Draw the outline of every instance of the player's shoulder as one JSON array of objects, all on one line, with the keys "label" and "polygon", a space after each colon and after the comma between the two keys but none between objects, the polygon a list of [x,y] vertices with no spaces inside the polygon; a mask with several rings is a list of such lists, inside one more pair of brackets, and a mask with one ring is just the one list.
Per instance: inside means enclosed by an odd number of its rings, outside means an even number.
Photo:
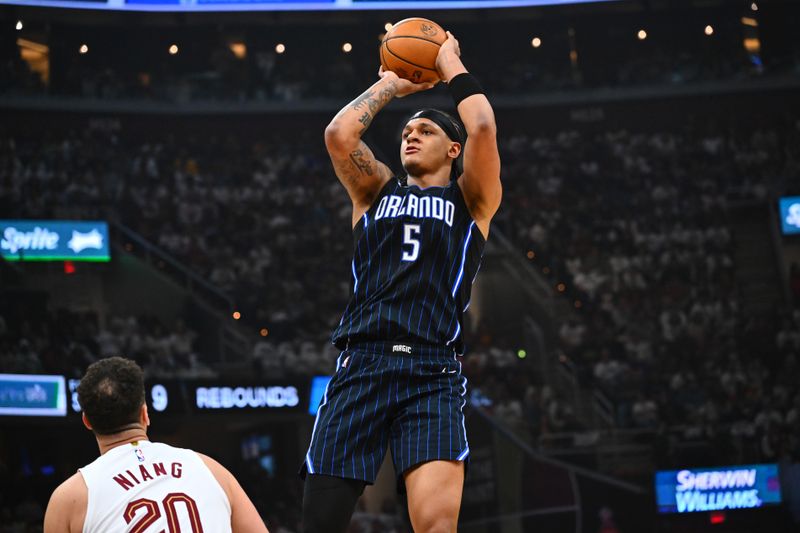
[{"label": "player's shoulder", "polygon": [[219,462],[207,455],[200,452],[194,451],[194,452],[209,468],[216,469],[225,469]]},{"label": "player's shoulder", "polygon": [[206,455],[199,452],[194,452],[202,461],[210,471],[230,500],[231,499],[235,478],[231,472],[216,460]]},{"label": "player's shoulder", "polygon": [[77,472],[60,484],[53,492],[47,507],[45,518],[45,532],[81,530],[84,519],[88,502],[88,489],[81,472]]},{"label": "player's shoulder", "polygon": [[220,483],[224,487],[226,487],[228,481],[232,475],[224,466],[214,459],[200,452],[194,452],[203,462],[207,466],[214,476]]},{"label": "player's shoulder", "polygon": [[57,487],[53,493],[53,496],[64,497],[68,497],[75,496],[81,493],[85,495],[88,491],[87,486],[82,474],[80,472],[76,472]]}]

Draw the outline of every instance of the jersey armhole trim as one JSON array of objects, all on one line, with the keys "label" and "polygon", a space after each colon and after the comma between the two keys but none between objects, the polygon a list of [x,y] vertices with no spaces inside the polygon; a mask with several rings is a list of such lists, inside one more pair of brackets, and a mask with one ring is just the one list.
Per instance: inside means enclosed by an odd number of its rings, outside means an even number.
[{"label": "jersey armhole trim", "polygon": [[209,466],[208,466],[199,453],[193,450],[185,449],[186,450],[194,454],[194,455],[204,468],[216,488],[220,493],[226,503],[228,511],[228,515],[232,517],[232,505],[228,494]]},{"label": "jersey armhole trim", "polygon": [[81,527],[81,533],[87,533],[86,525],[90,523],[89,519],[94,513],[94,507],[93,502],[91,497],[90,488],[82,469],[78,469],[78,473],[80,474],[81,482],[85,485],[86,489],[86,499],[87,503],[83,523]]},{"label": "jersey armhole trim", "polygon": [[372,210],[378,203],[382,197],[386,195],[387,188],[392,184],[400,186],[399,179],[394,175],[383,187],[375,198],[373,202],[353,228],[353,241],[358,242],[363,234],[368,225],[372,220],[370,213]]},{"label": "jersey armhole trim", "polygon": [[468,207],[465,199],[463,190],[460,186],[459,180],[453,180],[454,183],[459,192],[459,196],[466,212],[468,216],[471,221],[478,229],[477,234],[480,238],[483,245],[485,245],[487,241],[483,234],[478,227],[477,222],[473,217]]}]

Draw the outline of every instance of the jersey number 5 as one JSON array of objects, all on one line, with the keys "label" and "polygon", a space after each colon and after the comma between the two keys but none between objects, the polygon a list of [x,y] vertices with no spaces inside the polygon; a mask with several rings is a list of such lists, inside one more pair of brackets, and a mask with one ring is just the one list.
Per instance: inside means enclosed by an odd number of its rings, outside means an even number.
[{"label": "jersey number 5", "polygon": [[[186,508],[193,533],[204,533],[200,519],[199,512],[196,502],[189,496],[183,493],[170,493],[161,501],[166,515],[169,533],[180,533],[181,529],[178,520],[177,503],[183,503]],[[128,503],[124,513],[124,518],[127,524],[131,523],[139,509],[145,508],[145,514],[130,528],[130,533],[143,533],[161,517],[161,511],[157,502],[146,498],[141,498]]]},{"label": "jersey number 5", "polygon": [[420,233],[420,224],[404,224],[404,231],[403,246],[409,245],[412,248],[409,250],[403,249],[402,260],[410,262],[414,261],[418,258],[420,247],[420,242],[418,237]]}]

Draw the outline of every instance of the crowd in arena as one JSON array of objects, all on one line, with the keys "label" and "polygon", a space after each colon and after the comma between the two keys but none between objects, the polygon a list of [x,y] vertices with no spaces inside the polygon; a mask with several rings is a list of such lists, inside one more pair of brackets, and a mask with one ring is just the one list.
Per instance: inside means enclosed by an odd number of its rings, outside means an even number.
[{"label": "crowd in arena", "polygon": [[151,378],[181,377],[186,379],[215,376],[215,371],[198,357],[195,344],[197,334],[180,319],[174,324],[167,326],[156,316],[109,316],[104,327],[95,312],[61,308],[52,310],[24,311],[10,312],[7,320],[0,314],[0,367],[4,372],[27,374],[57,374],[76,378],[81,376],[88,365],[101,358],[121,353],[137,361]]},{"label": "crowd in arena", "polygon": [[[720,426],[745,435],[771,433],[761,452],[798,454],[797,437],[787,422],[797,417],[797,307],[778,308],[770,319],[750,315],[743,309],[735,278],[734,241],[728,218],[729,207],[737,202],[764,201],[788,190],[800,178],[799,125],[791,124],[779,132],[765,127],[748,133],[689,127],[684,132],[634,133],[622,130],[590,134],[570,130],[543,136],[517,135],[502,139],[505,200],[495,226],[513,238],[520,252],[554,284],[564,283],[563,297],[582,306],[558,328],[562,348],[584,385],[599,387],[613,402],[615,423],[621,427],[658,429],[661,425],[686,427],[687,436]],[[116,217],[233,297],[246,317],[270,331],[254,345],[252,359],[262,373],[274,376],[324,374],[336,354],[328,339],[350,291],[348,226],[349,205],[340,185],[328,175],[326,157],[313,141],[293,145],[275,138],[249,144],[234,136],[198,140],[172,137],[131,144],[117,126],[102,122],[68,138],[37,139],[6,137],[1,144],[5,212],[20,218]],[[168,329],[156,319],[112,317],[105,328],[70,314],[48,317],[36,326],[21,323],[4,342],[3,360],[14,368],[79,373],[80,366],[102,355],[128,351],[153,372],[189,376],[211,371],[192,353],[192,333],[182,325]],[[497,415],[535,435],[580,428],[571,405],[525,371],[510,342],[483,342],[477,335],[465,363],[472,386],[494,400]]]},{"label": "crowd in arena", "polygon": [[686,440],[714,439],[725,453],[739,461],[797,459],[800,454],[800,439],[795,422],[800,412],[799,366],[800,292],[763,316],[749,311],[737,284],[732,207],[747,202],[769,203],[779,194],[796,193],[800,180],[799,121],[781,130],[765,128],[727,134],[703,126],[680,133],[637,133],[621,131],[585,135],[574,130],[551,137],[521,137],[505,141],[506,208],[503,222],[533,264],[554,284],[564,283],[564,296],[576,306],[576,315],[559,326],[560,345],[583,383],[598,387],[612,400],[616,427],[641,428],[680,427]]}]

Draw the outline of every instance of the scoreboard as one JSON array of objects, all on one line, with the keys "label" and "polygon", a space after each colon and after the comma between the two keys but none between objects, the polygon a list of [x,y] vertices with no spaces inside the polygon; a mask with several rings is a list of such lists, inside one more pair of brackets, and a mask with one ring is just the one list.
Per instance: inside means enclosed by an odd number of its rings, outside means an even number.
[{"label": "scoreboard", "polygon": [[[329,376],[322,376],[308,380],[300,379],[284,381],[245,380],[241,381],[200,379],[196,380],[166,379],[145,381],[146,402],[151,412],[175,415],[207,413],[262,412],[310,413],[315,415],[322,393],[319,389],[321,378],[323,390]],[[0,416],[39,416],[62,417],[81,412],[77,391],[80,380],[58,375],[40,375],[0,374]]]}]

